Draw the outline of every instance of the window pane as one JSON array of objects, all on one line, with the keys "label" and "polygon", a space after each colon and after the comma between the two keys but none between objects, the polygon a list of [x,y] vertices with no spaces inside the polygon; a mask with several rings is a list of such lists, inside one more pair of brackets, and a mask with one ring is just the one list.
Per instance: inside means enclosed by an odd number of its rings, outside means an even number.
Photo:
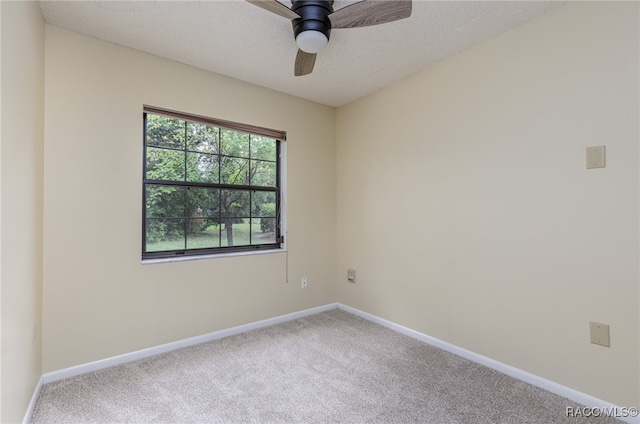
[{"label": "window pane", "polygon": [[249,134],[231,130],[222,129],[220,137],[221,154],[231,156],[249,158]]},{"label": "window pane", "polygon": [[224,184],[243,185],[249,185],[249,159],[226,157],[221,157],[220,170],[220,183]]},{"label": "window pane", "polygon": [[151,218],[181,218],[185,216],[185,188],[169,186],[146,184],[146,197],[145,201],[146,209],[146,217]]},{"label": "window pane", "polygon": [[252,218],[251,234],[251,238],[252,244],[263,244],[276,243],[276,219],[274,218]]},{"label": "window pane", "polygon": [[241,246],[250,244],[249,236],[250,230],[250,223],[248,218],[228,218],[223,220],[223,225],[221,231],[221,246]]},{"label": "window pane", "polygon": [[220,189],[210,188],[191,187],[187,190],[189,218],[205,218],[218,219],[220,210]]},{"label": "window pane", "polygon": [[221,209],[221,216],[224,218],[240,218],[249,216],[250,204],[250,192],[245,190],[221,190],[221,201],[220,205]]},{"label": "window pane", "polygon": [[185,145],[185,121],[174,118],[166,117],[158,115],[147,114],[146,139],[147,145],[158,146],[179,149],[184,149]]},{"label": "window pane", "polygon": [[213,154],[219,153],[219,129],[208,125],[191,122],[187,122],[187,150]]},{"label": "window pane", "polygon": [[144,198],[143,235],[145,239],[142,259],[172,257],[176,254],[194,255],[226,252],[228,247],[237,247],[231,251],[251,251],[254,245],[277,244],[276,234],[280,234],[280,188],[277,176],[280,171],[279,142],[277,132],[269,132],[267,136],[254,134],[264,130],[244,124],[228,124],[238,130],[224,129],[227,123],[211,118],[202,118],[171,111],[164,112],[160,109],[145,106],[144,135]]},{"label": "window pane", "polygon": [[251,138],[251,159],[261,159],[271,161],[276,161],[276,140],[260,136],[252,135]]},{"label": "window pane", "polygon": [[250,185],[259,186],[272,187],[276,187],[276,166],[275,162],[270,162],[251,160],[251,178]]},{"label": "window pane", "polygon": [[146,251],[150,252],[170,250],[180,250],[185,248],[184,225],[184,219],[173,219],[151,218],[146,220]]},{"label": "window pane", "polygon": [[201,153],[195,153],[187,152],[187,181],[194,182],[199,182],[218,183],[219,173],[219,156]]},{"label": "window pane", "polygon": [[189,219],[187,225],[187,249],[194,249],[218,247],[220,246],[220,234],[218,221],[202,218],[198,218],[194,219]]},{"label": "window pane", "polygon": [[146,178],[154,180],[177,181],[184,181],[184,172],[185,168],[184,163],[184,152],[154,147],[147,147],[146,168]]},{"label": "window pane", "polygon": [[252,194],[252,216],[257,217],[276,217],[276,192],[268,192],[254,191]]}]

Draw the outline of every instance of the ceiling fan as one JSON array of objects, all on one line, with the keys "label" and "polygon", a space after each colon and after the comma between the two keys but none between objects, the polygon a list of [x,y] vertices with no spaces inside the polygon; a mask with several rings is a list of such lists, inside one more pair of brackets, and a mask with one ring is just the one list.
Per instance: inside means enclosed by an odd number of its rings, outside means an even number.
[{"label": "ceiling fan", "polygon": [[288,7],[276,0],[246,0],[246,1],[271,12],[292,20],[293,29],[298,49],[295,61],[294,76],[303,76],[311,73],[314,67],[317,53],[327,45],[332,29],[365,27],[391,22],[409,17],[412,10],[412,0],[366,0],[360,1],[334,11],[333,6],[333,0],[292,0],[292,8]]}]

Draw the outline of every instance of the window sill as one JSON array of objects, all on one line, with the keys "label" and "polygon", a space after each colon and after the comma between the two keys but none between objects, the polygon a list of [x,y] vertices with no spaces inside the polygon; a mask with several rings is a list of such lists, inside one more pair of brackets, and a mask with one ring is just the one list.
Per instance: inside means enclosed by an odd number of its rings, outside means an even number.
[{"label": "window sill", "polygon": [[240,252],[231,252],[227,253],[204,255],[182,256],[167,258],[147,259],[141,259],[141,265],[147,265],[159,263],[179,262],[199,260],[225,258],[241,256],[247,256],[280,253],[284,253],[288,250],[285,247],[280,249],[270,249],[250,251]]}]

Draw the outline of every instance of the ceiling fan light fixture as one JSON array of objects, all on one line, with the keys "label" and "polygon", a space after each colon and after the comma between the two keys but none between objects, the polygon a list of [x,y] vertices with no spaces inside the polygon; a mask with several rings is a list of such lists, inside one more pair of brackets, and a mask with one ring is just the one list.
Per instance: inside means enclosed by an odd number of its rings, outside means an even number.
[{"label": "ceiling fan light fixture", "polygon": [[333,8],[334,0],[291,0],[291,8],[284,5],[281,0],[246,0],[254,5],[291,20],[294,36],[298,47],[294,67],[294,76],[300,76],[307,75],[313,71],[317,53],[324,49],[328,43],[332,28],[338,29],[345,28],[356,28],[382,24],[407,18],[411,15],[412,7],[412,0],[361,0],[340,8],[336,12]]},{"label": "ceiling fan light fixture", "polygon": [[321,51],[327,45],[329,40],[326,35],[319,31],[312,30],[308,30],[300,33],[296,38],[296,42],[298,47],[302,50],[308,53],[317,53]]}]

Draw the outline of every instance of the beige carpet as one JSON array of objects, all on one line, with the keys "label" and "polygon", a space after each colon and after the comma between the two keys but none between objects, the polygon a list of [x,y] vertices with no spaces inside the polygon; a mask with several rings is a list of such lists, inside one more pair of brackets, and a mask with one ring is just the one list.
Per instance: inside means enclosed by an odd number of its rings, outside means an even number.
[{"label": "beige carpet", "polygon": [[438,423],[614,423],[619,421],[605,418],[566,418],[565,413],[567,406],[578,406],[570,401],[340,310],[334,310],[292,321],[48,384],[43,387],[32,420],[33,424],[48,423]]}]

